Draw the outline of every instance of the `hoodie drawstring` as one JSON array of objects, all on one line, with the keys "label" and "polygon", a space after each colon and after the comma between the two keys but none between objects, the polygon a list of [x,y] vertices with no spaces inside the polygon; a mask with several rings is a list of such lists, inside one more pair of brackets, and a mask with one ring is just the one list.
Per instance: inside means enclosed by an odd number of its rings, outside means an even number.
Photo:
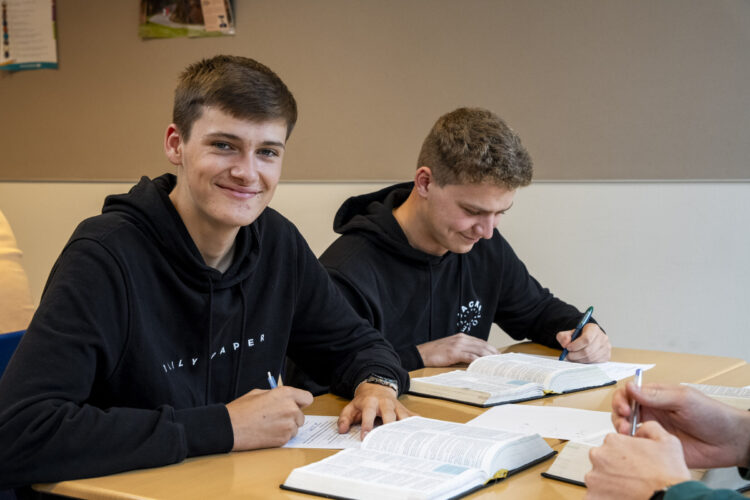
[{"label": "hoodie drawstring", "polygon": [[213,334],[212,330],[213,324],[212,320],[213,316],[213,296],[214,294],[213,283],[209,275],[208,283],[209,285],[208,317],[208,330],[206,351],[207,353],[207,364],[206,362],[207,370],[206,378],[205,399],[205,404],[209,405],[209,398],[211,383],[211,358],[212,338]]},{"label": "hoodie drawstring", "polygon": [[[461,309],[464,304],[463,287],[464,261],[465,254],[458,254],[459,262],[459,279],[458,283],[459,289],[459,295],[458,314],[461,315]],[[462,324],[461,329],[461,333],[466,333],[466,326]]]},{"label": "hoodie drawstring", "polygon": [[234,373],[233,390],[233,399],[237,399],[238,395],[240,378],[240,371],[243,365],[243,357],[245,348],[246,318],[247,313],[246,296],[244,289],[241,284],[238,284],[241,296],[242,318],[240,337],[240,350],[238,363]]}]

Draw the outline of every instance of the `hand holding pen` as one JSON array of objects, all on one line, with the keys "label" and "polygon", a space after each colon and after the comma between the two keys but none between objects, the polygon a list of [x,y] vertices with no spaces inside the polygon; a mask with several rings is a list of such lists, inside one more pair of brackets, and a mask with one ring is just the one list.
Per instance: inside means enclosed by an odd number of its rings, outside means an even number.
[{"label": "hand holding pen", "polygon": [[[575,329],[571,337],[571,343],[575,341],[580,335],[584,327],[589,321],[593,312],[593,305],[586,310],[586,311],[578,324]],[[560,361],[564,361],[568,354],[568,349],[564,348],[559,358]]]}]

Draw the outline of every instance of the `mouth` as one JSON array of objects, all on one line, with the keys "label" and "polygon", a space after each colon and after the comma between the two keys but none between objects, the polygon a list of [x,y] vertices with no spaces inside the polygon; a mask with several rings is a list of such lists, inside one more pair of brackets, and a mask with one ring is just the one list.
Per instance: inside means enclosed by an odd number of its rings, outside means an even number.
[{"label": "mouth", "polygon": [[470,237],[465,235],[461,233],[457,233],[468,243],[471,243],[472,245],[478,242],[480,238]]},{"label": "mouth", "polygon": [[251,188],[239,186],[227,185],[218,184],[217,186],[223,191],[230,196],[235,198],[242,199],[249,199],[257,196],[263,192],[259,189],[255,188]]}]

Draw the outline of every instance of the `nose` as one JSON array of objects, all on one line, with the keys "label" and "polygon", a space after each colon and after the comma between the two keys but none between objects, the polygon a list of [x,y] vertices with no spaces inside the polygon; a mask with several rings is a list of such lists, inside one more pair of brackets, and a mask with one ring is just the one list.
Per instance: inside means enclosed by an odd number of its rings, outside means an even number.
[{"label": "nose", "polygon": [[489,215],[482,218],[475,226],[475,230],[478,235],[485,239],[489,239],[492,238],[494,230],[496,223],[493,215]]},{"label": "nose", "polygon": [[231,167],[229,172],[235,181],[243,185],[251,185],[258,180],[259,176],[258,169],[257,160],[254,155],[247,154],[239,157],[235,163]]}]

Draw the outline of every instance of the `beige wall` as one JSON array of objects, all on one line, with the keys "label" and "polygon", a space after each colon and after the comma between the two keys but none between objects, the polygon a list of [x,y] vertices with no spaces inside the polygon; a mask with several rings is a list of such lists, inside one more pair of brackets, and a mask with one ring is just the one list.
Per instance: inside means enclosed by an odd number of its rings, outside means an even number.
[{"label": "beige wall", "polygon": [[188,63],[223,52],[257,58],[278,72],[299,100],[300,116],[285,163],[285,180],[367,180],[398,179],[415,163],[418,146],[438,116],[459,106],[482,106],[495,111],[520,133],[536,162],[536,179],[748,179],[750,112],[750,2],[746,0],[282,0],[236,1],[237,36],[207,39],[140,40],[137,35],[138,1],[65,0],[56,2],[60,69],[0,74],[0,106],[4,127],[0,137],[3,159],[0,180],[119,180],[160,173],[163,163],[161,140],[170,115],[172,95],[177,75]]},{"label": "beige wall", "polygon": [[[750,183],[537,183],[519,192],[513,208],[499,226],[534,276],[557,295],[581,308],[594,304],[597,317],[617,346],[742,357],[750,362],[750,258]],[[76,224],[83,218],[99,212],[105,194],[127,191],[129,184],[69,183],[0,183],[0,208],[12,223],[30,278],[33,296],[37,301],[51,266]],[[336,209],[347,196],[381,188],[381,183],[281,183],[272,205],[296,223],[317,255],[336,237],[330,226]],[[509,342],[501,332],[491,338],[497,345]]]}]

